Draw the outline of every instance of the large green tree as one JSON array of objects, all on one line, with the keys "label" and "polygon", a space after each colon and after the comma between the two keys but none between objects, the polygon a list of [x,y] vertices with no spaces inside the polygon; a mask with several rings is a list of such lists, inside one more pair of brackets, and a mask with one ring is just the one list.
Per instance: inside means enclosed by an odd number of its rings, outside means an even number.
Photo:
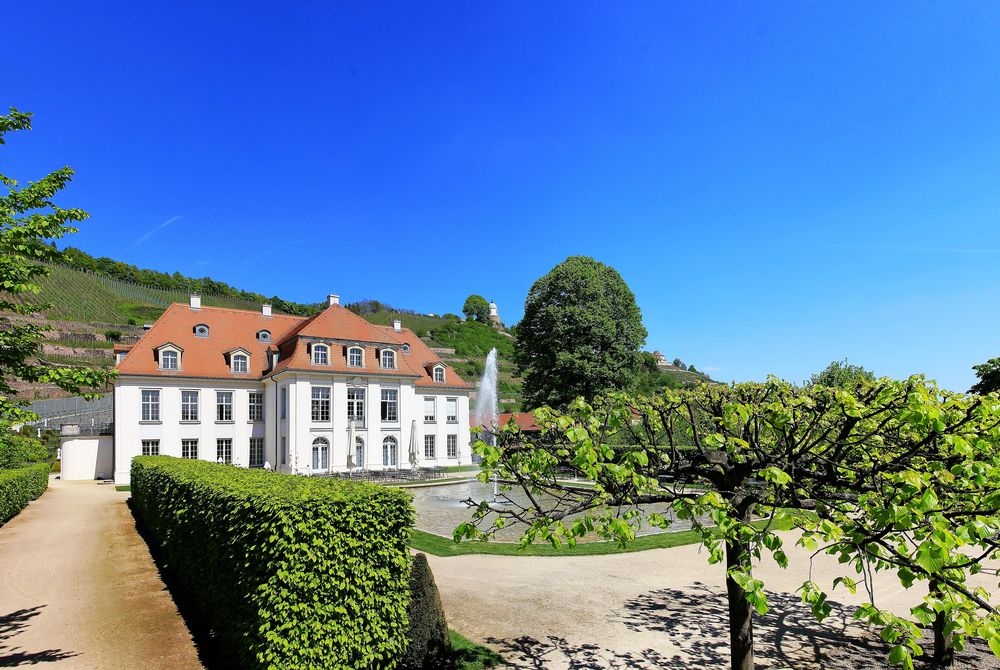
[{"label": "large green tree", "polygon": [[489,304],[485,298],[476,294],[468,296],[463,306],[463,313],[469,321],[475,321],[486,324],[489,320]]},{"label": "large green tree", "polygon": [[[16,380],[51,383],[71,393],[90,396],[106,386],[114,372],[71,366],[53,366],[37,362],[41,335],[46,328],[24,318],[41,312],[48,306],[31,300],[39,291],[38,279],[49,272],[44,262],[59,259],[59,252],[50,242],[77,231],[73,224],[87,219],[88,214],[80,209],[59,207],[54,201],[55,196],[66,187],[73,175],[72,169],[65,167],[23,186],[9,176],[0,174],[0,441],[8,434],[11,425],[36,418],[17,401],[13,384]],[[6,134],[31,129],[31,115],[11,108],[9,115],[0,115],[0,145],[6,144]]]},{"label": "large green tree", "polygon": [[875,377],[873,373],[859,365],[852,365],[845,359],[841,361],[833,361],[822,371],[811,376],[806,385],[811,386],[825,386],[835,388],[853,388],[860,383],[873,381]]},{"label": "large green tree", "polygon": [[1000,357],[995,357],[981,364],[972,366],[979,380],[970,390],[970,393],[982,394],[983,395],[1000,390]]},{"label": "large green tree", "polygon": [[524,403],[529,407],[545,406],[564,407],[580,396],[588,400],[612,391],[630,389],[634,383],[641,365],[640,349],[647,335],[634,294],[616,270],[589,257],[575,256],[567,259],[533,284],[526,299],[523,318],[517,327],[514,360],[524,381],[523,390]]}]

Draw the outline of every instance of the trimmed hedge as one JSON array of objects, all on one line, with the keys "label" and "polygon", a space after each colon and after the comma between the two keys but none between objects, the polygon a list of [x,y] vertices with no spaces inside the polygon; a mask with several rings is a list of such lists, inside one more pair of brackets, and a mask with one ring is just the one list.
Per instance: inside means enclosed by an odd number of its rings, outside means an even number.
[{"label": "trimmed hedge", "polygon": [[409,630],[407,635],[409,644],[400,666],[407,670],[442,670],[454,667],[452,648],[445,613],[433,575],[425,554],[419,553],[414,556],[410,578],[410,586],[411,598],[408,609]]},{"label": "trimmed hedge", "polygon": [[302,477],[163,456],[133,458],[131,474],[132,508],[163,556],[166,570],[236,668],[393,668],[405,651],[410,568],[408,545],[414,515],[410,496],[404,491],[358,482]]},{"label": "trimmed hedge", "polygon": [[28,503],[42,495],[47,488],[49,479],[49,463],[37,463],[28,466],[6,470],[0,470],[0,525],[17,515]]}]

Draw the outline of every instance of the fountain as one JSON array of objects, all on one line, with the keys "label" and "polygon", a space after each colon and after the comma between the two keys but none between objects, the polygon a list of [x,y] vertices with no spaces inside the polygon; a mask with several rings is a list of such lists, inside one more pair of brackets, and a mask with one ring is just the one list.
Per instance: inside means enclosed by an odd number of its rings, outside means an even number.
[{"label": "fountain", "polygon": [[495,431],[498,417],[497,400],[497,350],[492,347],[487,356],[484,371],[478,386],[474,411],[475,424],[485,428],[484,441],[491,443],[493,438],[489,431]]}]

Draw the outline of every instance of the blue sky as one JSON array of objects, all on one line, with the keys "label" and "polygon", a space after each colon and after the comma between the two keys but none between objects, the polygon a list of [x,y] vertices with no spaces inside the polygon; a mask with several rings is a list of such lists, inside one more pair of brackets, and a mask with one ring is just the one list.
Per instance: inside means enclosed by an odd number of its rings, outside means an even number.
[{"label": "blue sky", "polygon": [[5,6],[4,68],[0,76],[5,103],[36,114],[34,131],[14,138],[0,153],[2,171],[25,180],[68,163],[78,176],[61,203],[85,208],[93,215],[71,244],[145,267],[215,278],[264,293],[310,302],[336,291],[349,300],[369,297],[427,312],[457,311],[471,291],[496,299],[507,322],[517,321],[531,283],[568,255],[588,254],[617,268],[635,292],[649,332],[648,347],[695,364],[723,380],[761,379],[770,373],[797,381],[842,357],[891,376],[922,372],[959,391],[975,381],[969,366],[1000,354],[1000,225],[1000,4],[901,3],[852,7],[787,2],[747,8],[724,3],[629,3],[627,11],[605,3],[36,3]]}]

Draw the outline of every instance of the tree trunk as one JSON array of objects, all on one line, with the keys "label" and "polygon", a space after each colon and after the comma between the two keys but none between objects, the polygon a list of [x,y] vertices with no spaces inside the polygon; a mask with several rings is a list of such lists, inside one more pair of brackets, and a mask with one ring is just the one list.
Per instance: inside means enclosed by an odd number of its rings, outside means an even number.
[{"label": "tree trunk", "polygon": [[731,657],[731,670],[754,670],[753,623],[752,615],[753,609],[747,600],[743,589],[734,581],[728,577],[728,569],[742,564],[741,558],[749,551],[745,544],[727,542],[726,549],[727,576],[726,580],[728,599]]},{"label": "tree trunk", "polygon": [[[938,667],[953,667],[954,663],[954,649],[951,635],[945,636],[944,629],[948,622],[945,613],[938,612],[932,625],[933,631],[934,643],[933,662]],[[932,594],[939,598],[943,597],[938,584],[935,580],[931,580],[929,587]]]}]

